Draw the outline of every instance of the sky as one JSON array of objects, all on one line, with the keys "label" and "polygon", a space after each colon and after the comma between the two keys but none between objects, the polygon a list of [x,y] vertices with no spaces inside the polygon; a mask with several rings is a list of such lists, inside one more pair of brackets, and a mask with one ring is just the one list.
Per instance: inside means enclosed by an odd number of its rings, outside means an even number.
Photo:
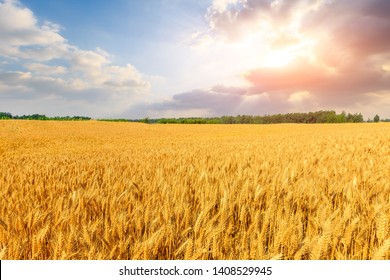
[{"label": "sky", "polygon": [[0,0],[0,111],[18,115],[39,113],[54,116],[81,115],[96,118],[119,118],[208,117],[243,114],[258,115],[325,110],[345,111],[351,113],[362,113],[366,120],[378,114],[382,119],[390,117],[390,1],[384,0],[120,0],[113,1],[99,0]]}]

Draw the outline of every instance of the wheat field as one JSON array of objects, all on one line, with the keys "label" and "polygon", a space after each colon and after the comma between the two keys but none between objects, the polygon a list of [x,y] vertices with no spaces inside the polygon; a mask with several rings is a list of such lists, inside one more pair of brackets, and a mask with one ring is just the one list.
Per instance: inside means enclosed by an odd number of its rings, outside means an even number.
[{"label": "wheat field", "polygon": [[240,260],[255,259],[350,259],[357,260],[390,259],[390,125],[383,123],[297,125],[150,125],[137,123],[28,121],[0,121],[0,259],[166,259],[236,259]]}]

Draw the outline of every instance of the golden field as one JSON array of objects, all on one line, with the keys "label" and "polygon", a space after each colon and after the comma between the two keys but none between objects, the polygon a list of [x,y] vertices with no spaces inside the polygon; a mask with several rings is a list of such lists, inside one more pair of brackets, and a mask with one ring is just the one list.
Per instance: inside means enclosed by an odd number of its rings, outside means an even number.
[{"label": "golden field", "polygon": [[0,259],[356,259],[390,259],[390,124],[378,123],[311,125],[155,125],[90,121],[82,122],[22,121],[0,121]]}]

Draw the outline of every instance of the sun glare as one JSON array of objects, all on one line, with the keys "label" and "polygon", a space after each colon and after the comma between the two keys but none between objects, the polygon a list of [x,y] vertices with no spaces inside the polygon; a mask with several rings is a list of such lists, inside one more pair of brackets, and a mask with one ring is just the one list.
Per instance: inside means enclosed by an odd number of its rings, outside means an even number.
[{"label": "sun glare", "polygon": [[390,72],[390,63],[389,63],[382,65],[382,70],[386,72]]},{"label": "sun glare", "polygon": [[295,55],[291,52],[287,50],[282,50],[284,51],[273,51],[269,53],[269,54],[265,56],[262,65],[264,67],[272,67],[276,68],[283,67],[290,63],[295,57]]}]

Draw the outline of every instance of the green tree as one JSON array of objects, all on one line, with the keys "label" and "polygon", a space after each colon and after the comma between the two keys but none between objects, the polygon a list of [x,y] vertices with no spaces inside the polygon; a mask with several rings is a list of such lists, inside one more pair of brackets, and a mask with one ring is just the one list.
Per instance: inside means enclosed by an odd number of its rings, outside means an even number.
[{"label": "green tree", "polygon": [[374,122],[379,122],[380,118],[379,115],[375,115],[374,120],[373,118]]},{"label": "green tree", "polygon": [[139,121],[147,124],[149,123],[149,117],[146,117],[144,118]]},{"label": "green tree", "polygon": [[12,114],[7,112],[0,112],[0,119],[12,119]]},{"label": "green tree", "polygon": [[344,111],[342,111],[342,113],[338,115],[336,115],[336,122],[339,123],[345,123],[346,121],[346,112]]},{"label": "green tree", "polygon": [[360,122],[364,122],[364,119],[362,114],[360,113],[358,114],[354,114],[353,117],[353,122],[359,123]]}]

